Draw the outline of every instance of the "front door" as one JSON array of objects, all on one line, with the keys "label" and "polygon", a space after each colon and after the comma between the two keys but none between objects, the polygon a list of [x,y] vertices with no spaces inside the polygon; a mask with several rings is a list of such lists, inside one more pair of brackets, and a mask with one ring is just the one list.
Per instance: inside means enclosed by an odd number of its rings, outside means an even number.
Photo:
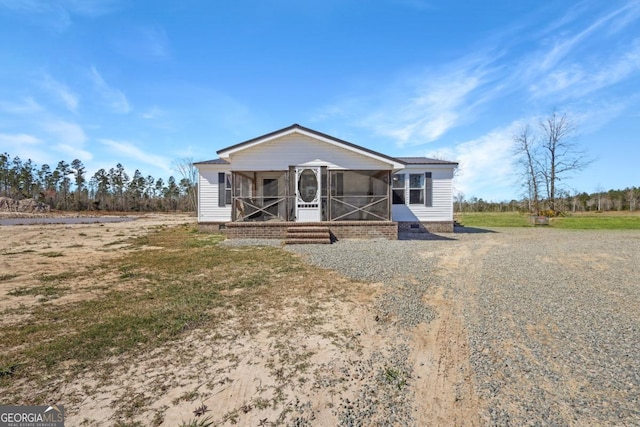
[{"label": "front door", "polygon": [[299,167],[295,169],[296,185],[296,222],[317,222],[321,221],[321,171],[320,167]]}]

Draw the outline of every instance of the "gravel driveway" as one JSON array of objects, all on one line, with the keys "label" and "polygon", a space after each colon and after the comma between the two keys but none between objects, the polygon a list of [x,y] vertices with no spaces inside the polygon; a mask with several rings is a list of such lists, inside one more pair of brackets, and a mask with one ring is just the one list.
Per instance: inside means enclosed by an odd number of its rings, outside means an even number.
[{"label": "gravel driveway", "polygon": [[[339,271],[352,278],[384,283],[389,291],[377,301],[380,312],[391,311],[405,327],[412,328],[421,322],[428,323],[442,314],[437,308],[424,303],[423,294],[431,289],[442,289],[446,298],[456,304],[455,314],[464,326],[472,375],[468,378],[477,397],[474,410],[481,423],[487,425],[640,425],[640,231],[565,231],[547,228],[504,229],[471,233],[457,232],[437,240],[405,241],[342,241],[332,245],[290,246],[288,250],[301,254],[314,264]],[[417,421],[407,414],[408,425]]]}]

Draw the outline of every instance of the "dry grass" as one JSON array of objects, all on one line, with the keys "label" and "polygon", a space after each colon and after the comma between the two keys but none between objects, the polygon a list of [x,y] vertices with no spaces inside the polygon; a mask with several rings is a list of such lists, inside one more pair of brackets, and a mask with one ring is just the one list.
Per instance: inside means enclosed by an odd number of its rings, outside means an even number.
[{"label": "dry grass", "polygon": [[[345,285],[345,280],[329,272],[321,272],[280,248],[266,247],[236,248],[218,245],[222,236],[198,234],[192,225],[171,228],[161,227],[154,233],[128,241],[121,256],[92,267],[40,277],[41,285],[29,288],[16,288],[11,295],[39,295],[44,297],[41,303],[30,309],[30,314],[0,334],[0,404],[42,404],[51,396],[52,382],[70,383],[85,372],[102,372],[107,376],[115,360],[120,364],[172,342],[183,339],[194,330],[206,330],[208,334],[230,340],[229,329],[221,330],[220,325],[234,323],[232,335],[237,337],[267,331],[274,336],[283,331],[290,335],[323,324],[323,307],[342,298],[362,284]],[[311,352],[293,351],[281,342],[271,366],[276,377],[306,371]],[[72,303],[54,304],[46,300],[57,298],[67,291],[71,282],[89,283],[82,288],[92,296]],[[122,408],[121,413],[126,420],[136,412],[136,408]],[[305,314],[288,318],[281,314],[286,311]],[[326,331],[327,336],[341,339],[335,331]]]}]

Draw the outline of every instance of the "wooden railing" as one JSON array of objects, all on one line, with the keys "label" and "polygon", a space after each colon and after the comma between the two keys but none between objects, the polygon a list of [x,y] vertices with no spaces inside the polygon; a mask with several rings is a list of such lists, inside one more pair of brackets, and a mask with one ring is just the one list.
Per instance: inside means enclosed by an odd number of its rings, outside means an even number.
[{"label": "wooden railing", "polygon": [[[390,214],[389,209],[388,196],[331,196],[331,221],[337,221],[347,217],[355,213],[359,212],[375,217],[370,220],[381,220],[386,221],[390,220]],[[340,212],[340,207],[347,209],[347,212]],[[375,206],[376,210],[372,210]]]},{"label": "wooden railing", "polygon": [[259,220],[266,221],[275,219],[285,221],[289,220],[292,203],[287,203],[287,199],[293,200],[292,197],[281,196],[277,197],[233,197],[234,215],[234,221]]}]

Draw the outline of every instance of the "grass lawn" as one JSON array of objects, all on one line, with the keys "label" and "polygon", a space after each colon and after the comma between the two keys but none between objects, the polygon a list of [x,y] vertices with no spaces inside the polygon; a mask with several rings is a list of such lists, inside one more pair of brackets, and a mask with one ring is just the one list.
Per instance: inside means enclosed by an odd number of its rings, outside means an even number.
[{"label": "grass lawn", "polygon": [[[2,331],[0,335],[0,392],[0,403],[18,402],[41,403],[46,396],[22,395],[17,384],[28,382],[34,390],[43,388],[42,382],[52,378],[70,376],[82,370],[95,370],[107,359],[141,352],[180,338],[187,331],[200,327],[214,332],[221,317],[237,316],[239,330],[248,332],[256,328],[255,316],[263,309],[277,313],[286,296],[301,297],[329,289],[338,299],[344,291],[339,288],[349,289],[325,274],[326,278],[306,285],[303,278],[320,274],[291,254],[279,248],[265,247],[232,248],[218,245],[222,236],[198,234],[192,225],[171,228],[163,228],[149,235],[132,241],[126,253],[116,259],[88,269],[80,269],[72,273],[72,280],[92,280],[95,284],[89,290],[94,296],[85,300],[63,304],[47,302],[35,306],[29,316]],[[48,294],[65,293],[68,275],[42,276],[42,285],[34,289],[17,289],[9,295]],[[10,314],[27,309],[17,306]],[[308,310],[308,319],[313,319],[312,310]],[[16,394],[2,396],[10,391]]]},{"label": "grass lawn", "polygon": [[[601,213],[577,213],[550,219],[550,226],[554,228],[573,229],[602,229],[611,230],[640,229],[640,212],[605,212]],[[493,213],[486,213],[459,213],[455,214],[456,220],[466,227],[526,227],[531,226],[528,214],[523,214],[515,212]]]}]

